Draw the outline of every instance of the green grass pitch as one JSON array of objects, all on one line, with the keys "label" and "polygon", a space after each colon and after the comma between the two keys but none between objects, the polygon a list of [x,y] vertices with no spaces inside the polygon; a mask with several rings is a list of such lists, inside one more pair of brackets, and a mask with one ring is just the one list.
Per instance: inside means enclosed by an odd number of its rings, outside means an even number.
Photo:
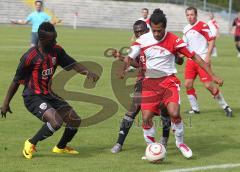
[{"label": "green grass pitch", "polygon": [[[227,101],[231,106],[234,112],[234,118],[227,118],[223,111],[213,99],[209,93],[198,80],[195,85],[202,114],[191,117],[191,127],[190,124],[190,117],[183,112],[189,109],[189,105],[183,86],[181,92],[181,110],[185,125],[185,142],[190,146],[193,151],[194,157],[189,160],[185,159],[175,147],[173,134],[170,135],[167,158],[163,163],[156,165],[141,160],[141,157],[144,153],[146,146],[142,134],[142,129],[135,124],[131,131],[125,143],[123,151],[116,155],[109,152],[116,140],[118,133],[120,121],[126,110],[118,103],[118,112],[112,117],[96,125],[84,128],[80,128],[79,132],[71,143],[71,145],[81,152],[78,156],[62,155],[56,155],[51,152],[52,147],[57,143],[64,129],[59,130],[54,136],[38,144],[36,152],[32,160],[26,160],[21,153],[24,141],[35,133],[42,124],[37,118],[32,115],[25,109],[21,95],[22,86],[10,104],[14,114],[8,114],[7,119],[0,119],[0,171],[13,172],[38,171],[47,172],[72,171],[93,172],[91,171],[118,172],[134,171],[143,172],[158,172],[164,170],[183,168],[189,168],[199,166],[217,165],[233,163],[239,163],[240,157],[240,76],[240,60],[236,56],[236,52],[232,37],[223,35],[217,40],[217,45],[219,57],[212,59],[213,67],[214,72],[222,77],[225,81],[224,85],[221,89]],[[122,30],[100,29],[92,29],[80,28],[74,31],[70,28],[58,27],[58,43],[63,46],[68,53],[79,61],[95,61],[103,67],[103,74],[96,87],[92,90],[87,90],[82,87],[82,75],[75,75],[68,83],[66,87],[67,90],[86,92],[92,94],[109,98],[117,102],[111,87],[111,70],[113,59],[105,58],[103,55],[104,50],[110,47],[120,48],[130,44],[131,31]],[[30,27],[24,27],[5,25],[1,25],[0,30],[0,67],[1,71],[0,80],[0,101],[2,102],[13,76],[20,57],[27,49],[29,45],[30,33]],[[82,118],[90,116],[99,111],[101,107],[97,105],[82,102],[70,101],[70,103]],[[178,67],[178,77],[183,81],[183,66]],[[240,167],[222,170],[217,169],[209,171],[240,171]],[[158,128],[157,140],[161,133],[161,128]]]}]

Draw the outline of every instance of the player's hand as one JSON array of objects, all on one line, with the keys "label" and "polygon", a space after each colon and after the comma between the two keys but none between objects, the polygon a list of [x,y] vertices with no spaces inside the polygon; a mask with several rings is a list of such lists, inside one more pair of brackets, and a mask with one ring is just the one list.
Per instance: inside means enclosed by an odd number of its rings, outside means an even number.
[{"label": "player's hand", "polygon": [[6,116],[7,112],[12,113],[12,112],[9,105],[4,105],[0,108],[2,117],[3,119],[3,117],[6,118]]},{"label": "player's hand", "polygon": [[123,61],[124,59],[121,55],[121,53],[117,50],[116,49],[112,51],[112,56],[118,59],[119,60]]},{"label": "player's hand", "polygon": [[92,80],[93,82],[97,82],[98,81],[100,77],[96,74],[94,73],[89,71],[87,74],[87,78]]},{"label": "player's hand", "polygon": [[11,20],[9,21],[13,24],[17,24],[17,20]]},{"label": "player's hand", "polygon": [[219,85],[220,86],[222,86],[224,81],[220,78],[216,76],[213,76],[212,78],[214,82],[215,83]]}]

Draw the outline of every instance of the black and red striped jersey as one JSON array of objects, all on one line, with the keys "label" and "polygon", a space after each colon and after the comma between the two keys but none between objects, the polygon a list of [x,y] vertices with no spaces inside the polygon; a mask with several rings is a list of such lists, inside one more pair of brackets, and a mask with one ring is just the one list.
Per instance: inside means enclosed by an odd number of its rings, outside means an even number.
[{"label": "black and red striped jersey", "polygon": [[68,69],[67,67],[76,62],[73,58],[69,56],[61,46],[57,45],[55,45],[53,49],[50,53],[44,55],[39,51],[38,47],[33,47],[28,50],[21,58],[14,78],[14,81],[25,85],[24,92],[23,90],[23,95],[43,94],[46,95],[50,93],[51,85],[51,80],[58,65],[67,70]]}]

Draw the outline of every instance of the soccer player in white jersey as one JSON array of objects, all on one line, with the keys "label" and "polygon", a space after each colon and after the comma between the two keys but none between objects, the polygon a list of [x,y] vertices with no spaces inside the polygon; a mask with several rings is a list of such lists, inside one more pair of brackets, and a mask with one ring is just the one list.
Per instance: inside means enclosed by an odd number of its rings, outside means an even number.
[{"label": "soccer player in white jersey", "polygon": [[182,153],[186,158],[190,158],[192,155],[192,150],[183,142],[183,122],[180,115],[180,99],[179,95],[180,87],[180,80],[174,75],[178,72],[175,67],[175,55],[178,53],[183,54],[185,57],[190,58],[202,67],[213,79],[213,81],[220,85],[223,85],[223,80],[214,75],[210,68],[208,66],[195,52],[191,52],[188,50],[184,41],[177,36],[171,33],[166,31],[167,21],[164,12],[156,8],[150,18],[150,24],[152,31],[141,36],[137,39],[131,48],[131,51],[125,59],[126,67],[130,64],[131,60],[135,59],[142,52],[146,58],[146,68],[145,77],[142,84],[142,98],[141,107],[143,124],[142,124],[145,142],[149,144],[154,142],[155,129],[154,128],[152,119],[155,115],[159,115],[159,105],[166,107],[171,119],[171,125],[175,135],[177,148],[179,148]]},{"label": "soccer player in white jersey", "polygon": [[[214,13],[210,12],[209,15],[209,16],[210,19],[207,23],[212,34],[215,38],[215,41],[219,36],[219,26],[215,18],[214,17]],[[212,52],[211,56],[213,57],[217,57],[217,50],[216,45],[215,45],[212,51]]]},{"label": "soccer player in white jersey", "polygon": [[141,13],[142,13],[142,17],[137,20],[141,20],[144,21],[147,25],[149,29],[150,27],[149,23],[150,25],[150,20],[148,16],[149,14],[149,10],[146,8],[142,8]]},{"label": "soccer player in white jersey", "polygon": [[[186,17],[189,23],[183,30],[183,39],[187,44],[189,51],[193,51],[197,54],[211,67],[211,62],[210,58],[215,42],[215,38],[212,34],[207,24],[201,21],[197,21],[197,9],[194,7],[188,7],[185,11]],[[200,113],[199,106],[197,102],[197,95],[193,85],[196,78],[198,76],[204,85],[206,89],[208,89],[215,99],[224,110],[227,116],[230,117],[232,116],[232,110],[226,102],[223,96],[219,90],[219,87],[213,83],[213,78],[197,64],[197,63],[190,59],[188,59],[186,63],[185,72],[185,85],[187,94],[191,107],[190,113],[194,114],[195,113]]]}]

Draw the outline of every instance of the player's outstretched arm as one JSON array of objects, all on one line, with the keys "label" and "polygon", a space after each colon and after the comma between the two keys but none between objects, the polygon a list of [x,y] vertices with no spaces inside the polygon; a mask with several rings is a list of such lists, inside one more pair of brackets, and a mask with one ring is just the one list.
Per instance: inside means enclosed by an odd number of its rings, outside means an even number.
[{"label": "player's outstretched arm", "polygon": [[28,24],[28,21],[24,20],[10,20],[12,24],[18,24],[23,25]]},{"label": "player's outstretched arm", "polygon": [[[112,56],[116,58],[121,61],[125,61],[123,60],[127,59],[127,57],[122,55],[119,51],[115,50],[112,52]],[[129,60],[129,65],[131,65],[133,67],[138,68],[139,67],[139,63],[134,59],[128,58]]]},{"label": "player's outstretched arm", "polygon": [[79,63],[75,63],[72,65],[72,69],[79,73],[79,74],[86,75],[89,80],[90,78],[93,82],[97,82],[99,78],[100,77],[96,74],[87,69],[87,68]]},{"label": "player's outstretched arm", "polygon": [[223,84],[223,80],[215,75],[212,71],[208,64],[198,55],[196,53],[192,58],[192,60],[196,62],[196,63],[200,65],[200,67],[204,69],[212,78],[214,82],[220,86],[224,85]]},{"label": "player's outstretched arm", "polygon": [[19,87],[20,84],[14,81],[12,81],[11,85],[9,87],[7,94],[1,107],[1,113],[2,117],[3,117],[7,118],[6,117],[7,112],[13,113],[12,112],[9,105],[13,97],[17,91]]},{"label": "player's outstretched arm", "polygon": [[60,19],[54,19],[56,20],[51,20],[50,23],[54,25],[61,23],[63,21]]}]

